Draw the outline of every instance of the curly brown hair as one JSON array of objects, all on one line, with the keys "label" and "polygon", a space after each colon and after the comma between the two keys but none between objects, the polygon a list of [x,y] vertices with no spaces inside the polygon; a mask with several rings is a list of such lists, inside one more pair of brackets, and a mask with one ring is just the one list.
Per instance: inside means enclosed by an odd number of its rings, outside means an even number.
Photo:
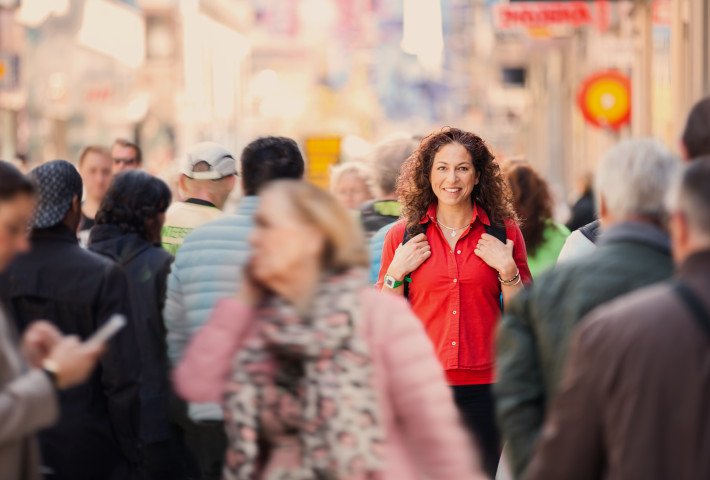
[{"label": "curly brown hair", "polygon": [[513,205],[521,221],[521,228],[528,253],[533,255],[542,242],[545,228],[547,221],[552,218],[553,203],[547,183],[531,166],[524,164],[519,164],[514,166],[507,171],[507,179],[513,198]]},{"label": "curly brown hair", "polygon": [[402,215],[406,220],[407,228],[413,233],[419,233],[420,229],[419,225],[429,206],[438,200],[431,186],[430,177],[434,157],[443,146],[453,143],[460,144],[469,152],[476,172],[480,173],[480,180],[471,193],[472,203],[476,203],[486,211],[492,224],[503,225],[506,219],[517,221],[516,213],[512,207],[511,196],[495,158],[483,140],[475,134],[451,127],[446,127],[423,138],[418,148],[403,164],[397,183],[397,191],[402,207]]}]

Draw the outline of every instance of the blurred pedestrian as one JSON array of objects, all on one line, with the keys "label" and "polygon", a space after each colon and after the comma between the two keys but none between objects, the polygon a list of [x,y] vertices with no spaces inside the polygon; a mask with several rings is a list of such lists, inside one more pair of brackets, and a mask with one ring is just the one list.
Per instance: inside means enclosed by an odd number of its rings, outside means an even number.
[{"label": "blurred pedestrian", "polygon": [[109,150],[100,146],[86,146],[80,155],[78,163],[78,168],[84,187],[84,194],[81,209],[81,219],[79,227],[79,235],[80,243],[85,246],[88,242],[89,232],[94,225],[96,213],[112,181],[112,161]]},{"label": "blurred pedestrian", "polygon": [[[201,226],[186,238],[176,256],[168,282],[167,299],[163,315],[168,333],[168,356],[173,367],[179,362],[190,339],[206,322],[214,306],[219,299],[232,296],[241,284],[242,271],[249,257],[250,249],[247,241],[253,225],[252,218],[258,204],[260,190],[271,181],[279,179],[301,179],[304,172],[304,160],[295,141],[284,137],[264,137],[251,142],[243,151],[241,157],[241,178],[244,195],[240,202],[236,215],[228,216]],[[187,442],[201,469],[202,480],[221,479],[224,452],[227,444],[222,411],[219,405],[213,404],[189,404],[189,419],[186,414],[179,421],[185,432]]]},{"label": "blurred pedestrian", "polygon": [[513,198],[513,204],[516,212],[521,221],[521,228],[525,242],[528,256],[528,265],[534,279],[545,270],[554,265],[567,237],[571,234],[566,227],[553,221],[552,216],[553,205],[552,200],[547,182],[528,164],[521,164],[510,167],[506,172],[506,176]]},{"label": "blurred pedestrian", "polygon": [[177,480],[184,477],[184,468],[180,465],[185,460],[177,441],[171,433],[169,419],[169,397],[170,389],[166,348],[166,333],[162,317],[162,309],[165,301],[167,277],[169,273],[172,256],[160,247],[160,232],[171,197],[169,187],[162,181],[142,171],[133,170],[122,173],[117,176],[102,203],[96,217],[96,224],[91,233],[89,249],[112,260],[122,267],[127,276],[131,311],[141,360],[140,409],[140,436],[144,469],[148,478],[158,480],[166,479]]},{"label": "blurred pedestrian", "polygon": [[385,225],[390,225],[399,219],[401,212],[401,207],[397,199],[396,188],[396,181],[399,175],[401,166],[417,148],[419,142],[405,137],[404,139],[391,140],[377,145],[370,157],[369,162],[372,166],[376,197],[375,199],[364,204],[361,208],[361,219],[363,228],[367,236],[372,236]]},{"label": "blurred pedestrian", "polygon": [[684,159],[688,160],[692,160],[701,156],[710,155],[710,97],[705,97],[696,103],[691,109],[688,115],[681,139],[681,147]]},{"label": "blurred pedestrian", "polygon": [[375,174],[376,185],[378,193],[377,199],[367,203],[362,207],[360,216],[366,236],[370,236],[370,283],[376,284],[381,263],[381,257],[385,236],[394,223],[398,220],[401,214],[401,207],[397,199],[396,188],[396,181],[399,175],[402,163],[417,149],[418,141],[404,138],[385,142],[376,146],[372,155],[371,160]]},{"label": "blurred pedestrian", "polygon": [[163,247],[174,256],[181,246],[185,237],[196,228],[215,219],[222,217],[222,210],[228,197],[235,186],[236,168],[236,162],[231,152],[217,143],[209,142],[203,142],[194,146],[187,155],[182,170],[179,182],[179,189],[184,196],[186,200],[173,203],[168,210],[162,232],[162,239]]},{"label": "blurred pedestrian", "polygon": [[[695,104],[689,112],[680,143],[683,161],[691,161],[696,158],[706,155],[710,155],[710,97],[706,97]],[[564,261],[591,253],[595,248],[600,228],[599,220],[596,220],[573,232],[568,238],[559,256],[559,261]]]},{"label": "blurred pedestrian", "polygon": [[330,182],[331,191],[341,203],[341,204],[352,212],[358,211],[367,202],[374,198],[373,189],[373,174],[369,167],[360,161],[352,161],[331,167]]},{"label": "blurred pedestrian", "polygon": [[127,325],[109,341],[107,351],[87,384],[60,392],[60,420],[57,425],[41,432],[40,442],[44,464],[55,480],[126,479],[139,468],[137,428],[139,400],[138,394],[139,361],[129,304],[126,277],[122,269],[112,261],[79,247],[76,235],[81,216],[82,180],[74,166],[63,160],[54,160],[33,169],[28,176],[36,182],[38,193],[38,205],[32,221],[31,250],[17,257],[0,277],[0,294],[20,330],[25,331],[35,319],[46,319],[59,330],[85,339],[106,323],[113,314],[119,313],[127,316]]},{"label": "blurred pedestrian", "polygon": [[139,146],[132,142],[119,138],[114,141],[110,151],[113,162],[113,173],[116,174],[120,173],[126,170],[137,169],[141,168],[143,163],[142,152]]},{"label": "blurred pedestrian", "polygon": [[567,222],[566,226],[570,231],[574,231],[587,224],[597,219],[597,214],[595,208],[595,203],[593,187],[594,175],[588,172],[580,176],[577,180],[576,190],[578,195],[577,199],[571,208],[571,217]]},{"label": "blurred pedestrian", "polygon": [[[35,435],[39,430],[50,427],[59,418],[59,406],[58,391],[69,389],[85,381],[91,372],[102,349],[100,345],[80,344],[75,336],[64,337],[52,324],[45,321],[34,322],[25,330],[20,346],[16,344],[16,332],[4,307],[0,312],[0,478],[18,480],[39,480],[41,476],[39,471],[40,461]],[[29,247],[27,226],[31,220],[34,204],[34,185],[9,163],[0,161],[0,273],[4,270],[16,255],[27,251]]]},{"label": "blurred pedestrian", "polygon": [[663,201],[671,177],[681,163],[660,142],[645,139],[621,142],[607,153],[599,164],[596,181],[602,230],[599,247],[593,253],[561,264],[540,276],[531,288],[519,294],[509,305],[499,329],[496,349],[498,382],[495,387],[497,413],[506,445],[506,454],[515,478],[521,477],[529,461],[551,398],[555,394],[566,355],[570,333],[583,316],[594,308],[636,289],[667,279],[672,273],[669,236],[662,227],[665,213]]},{"label": "blurred pedestrian", "polygon": [[597,219],[572,232],[567,238],[558,256],[558,263],[587,255],[595,251],[601,228],[601,222]]},{"label": "blurred pedestrian", "polygon": [[453,128],[445,128],[423,139],[418,149],[404,164],[398,182],[398,190],[404,217],[386,235],[378,287],[395,294],[407,296],[414,312],[422,321],[433,344],[468,429],[480,442],[488,475],[495,475],[500,454],[499,437],[495,422],[491,385],[494,381],[494,334],[501,312],[501,302],[507,303],[531,278],[527,264],[525,246],[502,174],[490,151],[482,139],[474,134]]},{"label": "blurred pedestrian", "polygon": [[217,305],[208,324],[196,335],[174,377],[178,391],[192,401],[223,401],[229,442],[223,479],[329,478],[348,479],[380,478],[403,479],[420,477],[458,480],[480,478],[475,462],[430,343],[421,326],[404,301],[368,289],[365,269],[368,262],[362,234],[350,215],[329,193],[304,182],[277,181],[265,189],[255,217],[255,227],[249,239],[254,251],[238,299],[224,299]]},{"label": "blurred pedestrian", "polygon": [[635,292],[597,310],[586,317],[576,331],[570,347],[569,361],[560,384],[560,392],[552,407],[526,478],[533,480],[578,479],[629,479],[660,480],[664,479],[691,480],[710,477],[710,411],[710,348],[710,210],[710,157],[691,164],[670,196],[672,249],[678,270],[675,280]]}]

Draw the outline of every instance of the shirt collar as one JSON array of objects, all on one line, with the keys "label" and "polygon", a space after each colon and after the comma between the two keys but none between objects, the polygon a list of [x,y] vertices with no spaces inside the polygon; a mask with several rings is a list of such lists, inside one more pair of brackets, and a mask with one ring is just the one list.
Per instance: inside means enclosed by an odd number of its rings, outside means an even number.
[{"label": "shirt collar", "polygon": [[192,204],[217,208],[213,203],[206,200],[195,198],[189,198],[185,200],[185,203]]},{"label": "shirt collar", "polygon": [[[471,220],[470,224],[473,225],[477,218],[485,225],[490,226],[490,221],[488,216],[484,209],[478,206],[478,204],[474,203],[473,208]],[[427,212],[424,217],[423,216],[419,224],[424,224],[432,222],[436,222],[437,203],[435,202],[428,207]]]},{"label": "shirt collar", "polygon": [[79,243],[75,232],[71,232],[73,231],[63,223],[56,224],[57,225],[43,229],[33,229],[31,233],[31,240],[48,241],[57,241],[73,243]]},{"label": "shirt collar", "polygon": [[670,254],[671,244],[668,234],[655,225],[645,222],[631,221],[616,224],[601,232],[597,245],[603,246],[609,244],[629,242],[645,244],[665,253]]}]

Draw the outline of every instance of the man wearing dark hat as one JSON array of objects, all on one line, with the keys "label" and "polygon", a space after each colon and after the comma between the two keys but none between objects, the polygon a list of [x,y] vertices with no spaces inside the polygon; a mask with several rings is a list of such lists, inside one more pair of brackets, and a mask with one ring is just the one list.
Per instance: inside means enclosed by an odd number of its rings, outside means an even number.
[{"label": "man wearing dark hat", "polygon": [[[122,270],[111,261],[80,248],[76,235],[81,215],[82,180],[74,166],[63,160],[56,160],[37,167],[28,175],[36,182],[38,202],[30,236],[31,250],[16,258],[0,279],[0,294],[22,332],[33,320],[44,319],[55,325],[61,332],[87,338],[105,323],[115,313],[127,314],[129,310],[126,278]],[[60,422],[39,435],[45,474],[54,480],[130,479],[138,462],[137,428],[139,358],[130,318],[126,326],[108,342],[106,351],[88,382],[73,389],[60,392]]]}]

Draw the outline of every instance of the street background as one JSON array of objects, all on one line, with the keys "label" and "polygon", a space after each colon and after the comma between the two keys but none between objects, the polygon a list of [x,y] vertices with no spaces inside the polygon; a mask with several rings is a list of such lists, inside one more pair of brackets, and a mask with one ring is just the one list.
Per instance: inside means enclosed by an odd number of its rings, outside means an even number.
[{"label": "street background", "polygon": [[635,136],[655,136],[676,149],[683,119],[693,102],[710,92],[710,0],[666,0],[542,2],[485,0],[0,0],[0,158],[26,157],[30,166],[59,157],[75,162],[83,145],[109,144],[118,136],[135,141],[143,148],[148,171],[168,178],[177,168],[177,160],[196,142],[211,139],[237,151],[257,135],[286,135],[297,139],[308,160],[308,176],[316,183],[327,185],[330,164],[362,158],[378,140],[404,135],[421,135],[446,124],[476,132],[488,141],[499,157],[524,157],[548,178],[559,200],[568,200],[574,193],[576,179],[593,168],[603,152],[620,139]]}]

